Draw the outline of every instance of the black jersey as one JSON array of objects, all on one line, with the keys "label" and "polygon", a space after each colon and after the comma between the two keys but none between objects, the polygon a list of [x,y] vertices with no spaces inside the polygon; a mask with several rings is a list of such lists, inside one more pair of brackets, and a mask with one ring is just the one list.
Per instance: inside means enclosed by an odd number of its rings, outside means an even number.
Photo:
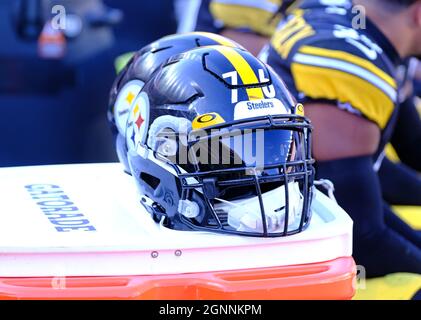
[{"label": "black jersey", "polygon": [[390,139],[398,113],[399,105],[409,95],[403,90],[407,77],[407,62],[402,60],[393,46],[377,27],[368,18],[362,25],[357,8],[352,6],[352,1],[344,0],[338,1],[304,0],[279,26],[272,39],[268,55],[268,63],[276,70],[299,101],[303,103],[314,102],[329,102],[340,108],[372,121],[381,129],[382,137],[379,149],[379,154]]}]

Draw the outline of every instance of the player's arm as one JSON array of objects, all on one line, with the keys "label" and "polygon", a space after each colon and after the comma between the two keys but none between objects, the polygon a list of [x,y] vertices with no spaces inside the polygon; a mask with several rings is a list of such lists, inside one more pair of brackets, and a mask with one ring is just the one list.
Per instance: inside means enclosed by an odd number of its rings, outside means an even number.
[{"label": "player's arm", "polygon": [[[322,178],[331,178],[335,183],[336,188],[339,193],[341,189],[340,182],[332,174],[327,173],[327,168],[341,167],[333,160],[348,158],[354,158],[346,162],[361,161],[356,159],[373,154],[377,149],[379,137],[379,129],[375,124],[366,120],[341,110],[335,106],[327,104],[306,104],[306,110],[307,116],[311,119],[315,128],[314,133],[314,154],[316,159],[319,160],[319,169],[318,176]],[[382,192],[382,197],[389,203],[395,205],[421,205],[421,179],[414,171],[402,164],[396,164],[385,158],[379,172],[380,184]],[[361,187],[363,177],[360,177],[354,182]],[[352,178],[344,186],[346,190],[352,181]],[[348,193],[348,197],[354,197],[357,193]],[[363,174],[368,177],[372,173],[366,172]],[[351,168],[345,169],[343,170],[352,171]],[[368,190],[362,190],[366,195]],[[366,170],[373,170],[368,166]],[[345,196],[338,196],[343,199]],[[326,166],[326,161],[330,162]]]},{"label": "player's arm", "polygon": [[328,161],[346,158],[373,155],[376,151],[378,147],[380,136],[380,131],[376,124],[361,117],[340,109],[336,105],[325,103],[307,103],[305,106],[306,114],[311,120],[314,126],[313,151],[316,160],[321,161]]}]

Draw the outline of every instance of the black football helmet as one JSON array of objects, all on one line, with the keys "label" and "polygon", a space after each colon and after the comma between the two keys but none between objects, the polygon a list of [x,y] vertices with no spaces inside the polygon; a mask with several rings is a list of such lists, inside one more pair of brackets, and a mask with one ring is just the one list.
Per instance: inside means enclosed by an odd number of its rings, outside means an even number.
[{"label": "black football helmet", "polygon": [[311,154],[311,123],[304,116],[302,106],[297,104],[281,80],[272,69],[243,49],[223,46],[209,46],[188,51],[170,58],[156,71],[142,89],[128,116],[126,131],[127,156],[130,169],[141,195],[141,202],[157,222],[175,230],[195,230],[264,237],[274,237],[292,235],[305,229],[310,222],[314,175],[313,160]]},{"label": "black football helmet", "polygon": [[113,85],[110,93],[108,113],[108,118],[115,141],[117,153],[120,161],[124,166],[125,172],[130,173],[127,161],[127,149],[125,145],[125,128],[128,114],[137,96],[144,84],[158,68],[165,61],[172,56],[197,47],[213,45],[221,45],[235,47],[241,47],[236,43],[219,35],[203,32],[188,33],[168,36],[164,37],[141,49],[131,58],[125,67],[118,75]]}]

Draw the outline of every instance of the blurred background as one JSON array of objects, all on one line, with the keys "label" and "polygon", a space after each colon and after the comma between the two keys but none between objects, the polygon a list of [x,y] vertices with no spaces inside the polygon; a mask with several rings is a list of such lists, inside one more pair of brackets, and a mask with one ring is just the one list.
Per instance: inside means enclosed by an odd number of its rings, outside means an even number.
[{"label": "blurred background", "polygon": [[[114,60],[118,56],[129,51],[134,51],[164,35],[176,32],[175,8],[172,0],[147,1],[138,0],[0,0],[0,167],[13,166],[116,161],[116,156],[106,117],[109,90],[115,77]],[[46,22],[64,23],[60,18],[64,7],[66,26],[65,31],[61,32],[47,27]]]}]

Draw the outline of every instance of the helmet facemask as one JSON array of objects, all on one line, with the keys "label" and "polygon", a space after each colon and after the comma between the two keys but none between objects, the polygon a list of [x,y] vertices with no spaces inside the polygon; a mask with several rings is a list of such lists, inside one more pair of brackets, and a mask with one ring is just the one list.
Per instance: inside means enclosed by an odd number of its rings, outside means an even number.
[{"label": "helmet facemask", "polygon": [[[149,135],[148,144],[157,159],[172,167],[180,186],[180,199],[176,216],[167,218],[171,220],[172,227],[177,228],[177,223],[181,223],[195,230],[210,231],[263,237],[274,237],[295,234],[306,228],[310,219],[310,206],[314,172],[310,149],[311,125],[306,118],[295,115],[276,115],[235,121],[200,130],[192,130],[186,119],[172,117],[172,126],[153,131],[154,136]],[[179,121],[177,128],[174,123]]]}]

